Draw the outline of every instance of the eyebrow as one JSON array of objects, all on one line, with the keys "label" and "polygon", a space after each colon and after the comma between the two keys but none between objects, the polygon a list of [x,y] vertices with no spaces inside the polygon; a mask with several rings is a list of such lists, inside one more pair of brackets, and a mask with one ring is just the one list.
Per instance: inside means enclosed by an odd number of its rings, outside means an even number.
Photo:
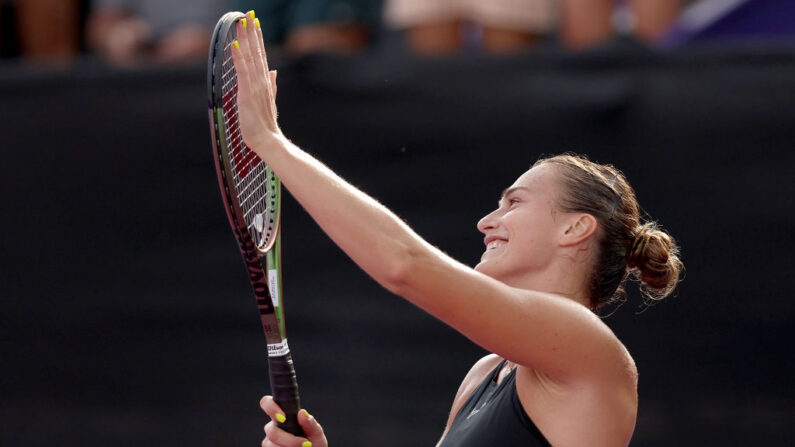
[{"label": "eyebrow", "polygon": [[503,190],[500,197],[501,200],[505,198],[507,196],[518,190],[530,191],[530,189],[526,187],[522,186],[513,186],[515,187],[510,187]]}]

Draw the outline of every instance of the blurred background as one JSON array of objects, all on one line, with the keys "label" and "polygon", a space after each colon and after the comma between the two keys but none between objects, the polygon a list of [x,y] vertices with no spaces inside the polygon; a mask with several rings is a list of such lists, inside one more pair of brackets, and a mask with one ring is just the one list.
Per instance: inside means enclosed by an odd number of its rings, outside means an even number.
[{"label": "blurred background", "polygon": [[[474,223],[494,207],[498,194],[541,155],[572,151],[621,167],[635,187],[641,205],[681,242],[687,273],[676,295],[647,310],[631,285],[628,302],[605,320],[634,354],[640,373],[640,408],[633,446],[703,445],[795,446],[795,363],[790,346],[795,318],[791,287],[795,246],[795,124],[795,2],[776,0],[503,0],[499,1],[257,0],[0,0],[0,143],[3,209],[0,242],[0,443],[4,446],[77,445],[260,445],[265,418],[257,404],[268,390],[265,345],[247,277],[217,190],[207,123],[206,60],[212,26],[224,11],[256,9],[268,44],[272,68],[278,68],[280,123],[290,138],[395,211],[429,241],[465,263],[475,264],[483,247]],[[484,352],[452,330],[375,284],[337,249],[288,195],[284,213],[284,278],[288,331],[305,407],[322,422],[333,446],[430,446],[439,438],[460,379]]]}]

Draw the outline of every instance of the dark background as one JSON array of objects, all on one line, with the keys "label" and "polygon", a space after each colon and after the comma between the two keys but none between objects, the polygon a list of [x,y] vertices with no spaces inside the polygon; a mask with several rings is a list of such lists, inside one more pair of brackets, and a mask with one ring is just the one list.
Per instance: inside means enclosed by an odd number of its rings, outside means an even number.
[{"label": "dark background", "polygon": [[[423,236],[466,264],[476,263],[483,245],[474,223],[493,208],[499,193],[542,154],[572,150],[621,167],[634,185],[641,205],[681,242],[687,274],[676,295],[645,311],[633,285],[627,304],[606,320],[631,351],[640,371],[640,409],[633,445],[791,445],[795,442],[792,347],[795,208],[792,201],[795,170],[795,46],[701,46],[662,55],[626,45],[575,54],[546,51],[506,59],[469,55],[432,60],[376,52],[349,59],[316,56],[278,62],[280,119],[286,135],[405,218]],[[88,61],[54,73],[14,64],[0,66],[0,139],[3,214],[0,253],[0,444],[12,446],[67,445],[259,445],[265,420],[257,401],[268,390],[265,346],[249,284],[217,191],[207,123],[204,66],[113,70]],[[332,245],[289,196],[284,211],[284,275],[288,330],[305,406],[322,422],[334,446],[429,446],[437,442],[460,379],[484,352],[452,330],[375,284]]]}]

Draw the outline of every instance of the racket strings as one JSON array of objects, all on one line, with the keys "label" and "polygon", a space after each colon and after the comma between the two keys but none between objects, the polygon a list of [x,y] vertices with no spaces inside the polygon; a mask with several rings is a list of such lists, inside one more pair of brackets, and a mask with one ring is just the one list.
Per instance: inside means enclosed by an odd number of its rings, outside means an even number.
[{"label": "racket strings", "polygon": [[[251,149],[245,145],[239,130],[237,102],[237,76],[231,56],[231,44],[225,44],[222,62],[222,110],[225,129],[225,137],[236,195],[247,227],[252,234],[253,241],[262,249],[273,237],[275,232],[273,211],[276,207],[275,176]],[[235,32],[233,27],[226,42],[233,42]]]}]

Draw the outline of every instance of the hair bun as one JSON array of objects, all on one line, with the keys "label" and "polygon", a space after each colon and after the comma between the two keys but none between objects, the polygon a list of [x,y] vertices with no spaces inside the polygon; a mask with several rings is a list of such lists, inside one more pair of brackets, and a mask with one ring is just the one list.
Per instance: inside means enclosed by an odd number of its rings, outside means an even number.
[{"label": "hair bun", "polygon": [[634,239],[627,253],[627,268],[636,270],[636,275],[643,286],[645,295],[654,300],[659,300],[670,294],[678,281],[683,265],[679,257],[679,249],[673,238],[665,232],[660,230],[655,222],[647,222],[637,228]]}]

